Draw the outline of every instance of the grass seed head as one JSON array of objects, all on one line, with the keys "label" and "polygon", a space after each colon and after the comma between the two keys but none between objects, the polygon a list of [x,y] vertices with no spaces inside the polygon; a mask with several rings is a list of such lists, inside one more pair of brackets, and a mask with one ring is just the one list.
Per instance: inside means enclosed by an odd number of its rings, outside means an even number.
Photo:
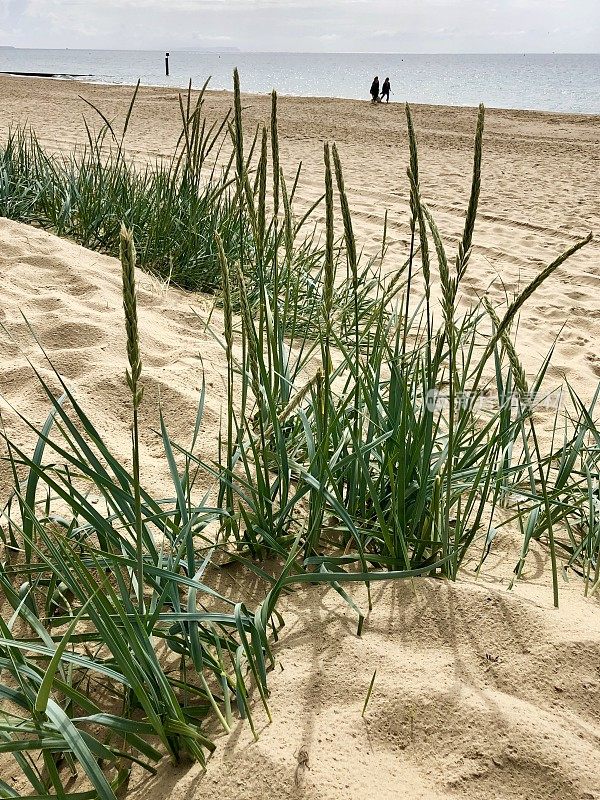
[{"label": "grass seed head", "polygon": [[273,209],[274,217],[277,219],[279,212],[280,186],[280,167],[279,144],[277,113],[277,94],[274,89],[271,96],[271,125],[270,129],[271,137],[272,165],[273,187]]},{"label": "grass seed head", "polygon": [[122,268],[122,288],[127,340],[127,352],[130,369],[126,371],[127,381],[133,397],[134,406],[139,408],[143,395],[143,390],[139,385],[142,368],[139,341],[137,310],[137,297],[135,279],[136,251],[132,231],[122,225],[120,235],[120,257]]},{"label": "grass seed head", "polygon": [[324,144],[325,176],[326,222],[326,245],[324,269],[323,301],[325,321],[327,325],[330,321],[333,306],[334,278],[334,213],[333,188],[330,151],[329,144]]}]

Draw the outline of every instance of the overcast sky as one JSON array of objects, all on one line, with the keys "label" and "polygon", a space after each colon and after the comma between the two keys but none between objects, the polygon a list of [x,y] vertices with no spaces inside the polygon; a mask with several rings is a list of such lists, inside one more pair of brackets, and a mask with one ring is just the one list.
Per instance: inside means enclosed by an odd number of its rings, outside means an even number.
[{"label": "overcast sky", "polygon": [[243,50],[407,52],[600,52],[600,0],[0,0],[0,44],[24,47],[37,47],[173,49],[180,47],[236,47]]}]

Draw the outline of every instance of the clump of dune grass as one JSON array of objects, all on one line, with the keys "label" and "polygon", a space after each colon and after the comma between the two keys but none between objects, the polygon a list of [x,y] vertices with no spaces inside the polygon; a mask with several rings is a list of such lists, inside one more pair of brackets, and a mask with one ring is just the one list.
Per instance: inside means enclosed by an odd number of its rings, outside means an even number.
[{"label": "clump of dune grass", "polygon": [[[456,578],[463,563],[479,547],[478,565],[486,558],[495,533],[493,515],[499,503],[513,505],[519,518],[546,516],[543,537],[549,542],[555,604],[558,600],[559,577],[552,519],[558,500],[554,486],[553,455],[541,452],[528,398],[530,390],[508,331],[521,308],[562,263],[591,240],[587,236],[560,255],[531,282],[498,319],[493,308],[480,304],[459,316],[457,309],[461,285],[469,266],[476,221],[483,147],[484,109],[480,107],[476,124],[472,183],[463,233],[452,259],[421,193],[415,128],[407,106],[411,229],[415,235],[408,258],[388,285],[377,279],[368,286],[369,305],[361,295],[361,270],[341,157],[336,148],[324,147],[326,223],[324,263],[314,288],[321,300],[311,306],[317,338],[301,328],[290,332],[285,263],[290,244],[272,255],[271,268],[282,272],[269,282],[280,287],[279,294],[261,293],[260,314],[241,313],[239,321],[243,355],[235,356],[230,339],[226,351],[230,379],[225,457],[217,468],[205,466],[221,483],[221,497],[227,497],[227,533],[256,559],[270,554],[285,559],[285,568],[270,599],[274,604],[278,591],[288,583],[325,581],[343,593],[342,583],[424,575]],[[442,324],[438,326],[430,297],[435,257],[442,291]],[[484,392],[496,401],[490,414],[478,411],[477,404]],[[519,577],[532,533],[524,537],[523,556],[515,571]],[[225,252],[220,260],[223,274],[233,275]],[[410,298],[420,293],[424,302],[411,312]],[[547,361],[533,383],[537,392],[548,366]],[[260,204],[248,209],[250,219],[265,212]],[[516,414],[511,407],[513,394],[522,400]],[[336,245],[338,223],[343,235],[343,249]],[[251,207],[255,202],[251,191],[243,196]],[[266,161],[266,141],[263,137],[261,164]],[[334,180],[339,208],[339,224],[334,199]],[[235,178],[240,186],[248,177],[238,173]],[[414,285],[420,274],[423,289]],[[236,408],[234,396],[244,398]],[[272,142],[272,159],[278,147]]]},{"label": "clump of dune grass", "polygon": [[88,248],[118,256],[119,227],[123,223],[135,233],[140,267],[189,289],[212,291],[219,285],[219,268],[213,233],[218,230],[228,250],[247,240],[247,220],[238,214],[230,191],[230,165],[222,153],[227,141],[227,117],[208,125],[203,112],[205,85],[193,103],[191,90],[180,99],[181,133],[172,156],[145,166],[135,162],[127,155],[125,142],[137,95],[136,88],[121,132],[97,108],[102,123],[97,135],[86,122],[87,142],[84,148],[65,155],[54,154],[42,147],[34,130],[23,128],[12,129],[0,151],[0,213],[12,219],[36,224],[59,235],[69,237]]},{"label": "clump of dune grass", "polygon": [[[119,257],[119,230],[124,223],[135,237],[138,267],[185,289],[219,293],[221,288],[220,261],[215,239],[217,232],[228,260],[238,260],[246,277],[248,297],[252,307],[260,307],[262,293],[279,294],[280,281],[286,292],[288,334],[310,330],[314,321],[314,306],[322,279],[323,247],[311,217],[322,198],[298,215],[294,203],[301,170],[297,168],[289,187],[276,149],[272,177],[273,215],[267,215],[267,129],[256,130],[245,151],[240,101],[235,105],[233,121],[229,115],[209,124],[204,113],[206,83],[194,100],[191,90],[179,98],[181,131],[172,155],[144,165],[128,157],[127,133],[136,108],[137,87],[120,131],[99,108],[89,104],[102,124],[96,134],[86,121],[87,141],[84,147],[67,154],[53,153],[41,145],[35,131],[25,128],[13,129],[0,149],[0,216],[34,224],[91,249]],[[377,280],[372,265],[366,263],[361,273],[359,307],[366,312],[370,305],[370,289]],[[274,92],[270,141],[277,149],[276,96]],[[273,270],[274,254],[285,248],[285,260]],[[348,303],[347,291],[335,301]]]},{"label": "clump of dune grass", "polygon": [[[255,730],[249,702],[250,681],[257,688],[267,715],[266,682],[269,646],[263,619],[204,583],[216,545],[207,531],[222,513],[194,496],[194,477],[190,462],[178,466],[161,413],[160,432],[173,484],[170,499],[156,499],[143,490],[139,451],[139,422],[137,412],[143,396],[141,343],[138,336],[135,279],[136,250],[131,232],[123,227],[120,237],[128,366],[126,377],[132,400],[132,472],[116,460],[60,375],[53,373],[63,392],[57,399],[44,379],[36,373],[52,411],[40,429],[21,419],[39,438],[33,457],[3,434],[13,474],[14,492],[4,514],[8,527],[5,557],[0,566],[0,596],[11,617],[0,621],[0,751],[12,754],[31,791],[19,796],[0,778],[0,796],[99,798],[113,800],[126,792],[132,765],[138,764],[150,773],[165,754],[175,763],[188,756],[204,765],[215,744],[204,728],[205,718],[214,715],[225,733],[230,732],[236,710]],[[202,425],[203,389],[191,449]]]},{"label": "clump of dune grass", "polygon": [[[219,594],[202,580],[210,564],[213,543],[205,532],[219,512],[192,499],[190,475],[176,470],[162,419],[166,459],[173,464],[173,492],[178,501],[153,499],[141,486],[137,475],[116,461],[65,384],[62,398],[54,398],[47,384],[39,378],[53,408],[32,458],[14,444],[7,442],[14,469],[18,513],[11,513],[12,555],[0,568],[0,595],[12,618],[0,621],[0,748],[12,754],[36,797],[70,796],[70,783],[78,776],[76,797],[112,799],[124,791],[134,762],[151,772],[165,753],[175,762],[188,755],[203,764],[215,745],[202,726],[207,715],[215,715],[226,733],[231,729],[234,708],[253,725],[248,699],[248,671],[266,704],[266,659],[269,653],[266,631],[245,607]],[[28,474],[24,482],[17,475],[24,467]]]}]

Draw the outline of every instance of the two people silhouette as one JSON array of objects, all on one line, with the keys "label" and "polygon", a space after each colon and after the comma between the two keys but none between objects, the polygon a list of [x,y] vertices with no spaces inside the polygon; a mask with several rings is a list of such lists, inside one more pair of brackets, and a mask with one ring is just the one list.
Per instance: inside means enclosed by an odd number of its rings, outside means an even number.
[{"label": "two people silhouette", "polygon": [[375,76],[371,86],[370,92],[372,100],[372,103],[382,102],[384,96],[388,104],[391,90],[390,81],[389,77],[386,77],[380,92],[380,85],[378,76]]}]

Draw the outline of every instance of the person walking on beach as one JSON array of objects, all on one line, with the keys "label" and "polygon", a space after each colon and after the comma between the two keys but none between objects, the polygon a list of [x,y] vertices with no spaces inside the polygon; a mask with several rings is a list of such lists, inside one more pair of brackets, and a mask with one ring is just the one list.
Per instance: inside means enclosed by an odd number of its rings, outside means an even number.
[{"label": "person walking on beach", "polygon": [[389,77],[386,77],[382,87],[381,95],[381,99],[386,98],[386,103],[389,103],[389,97],[391,89]]},{"label": "person walking on beach", "polygon": [[379,89],[380,85],[378,76],[375,76],[371,86],[370,92],[372,99],[372,103],[375,103],[379,101]]}]

